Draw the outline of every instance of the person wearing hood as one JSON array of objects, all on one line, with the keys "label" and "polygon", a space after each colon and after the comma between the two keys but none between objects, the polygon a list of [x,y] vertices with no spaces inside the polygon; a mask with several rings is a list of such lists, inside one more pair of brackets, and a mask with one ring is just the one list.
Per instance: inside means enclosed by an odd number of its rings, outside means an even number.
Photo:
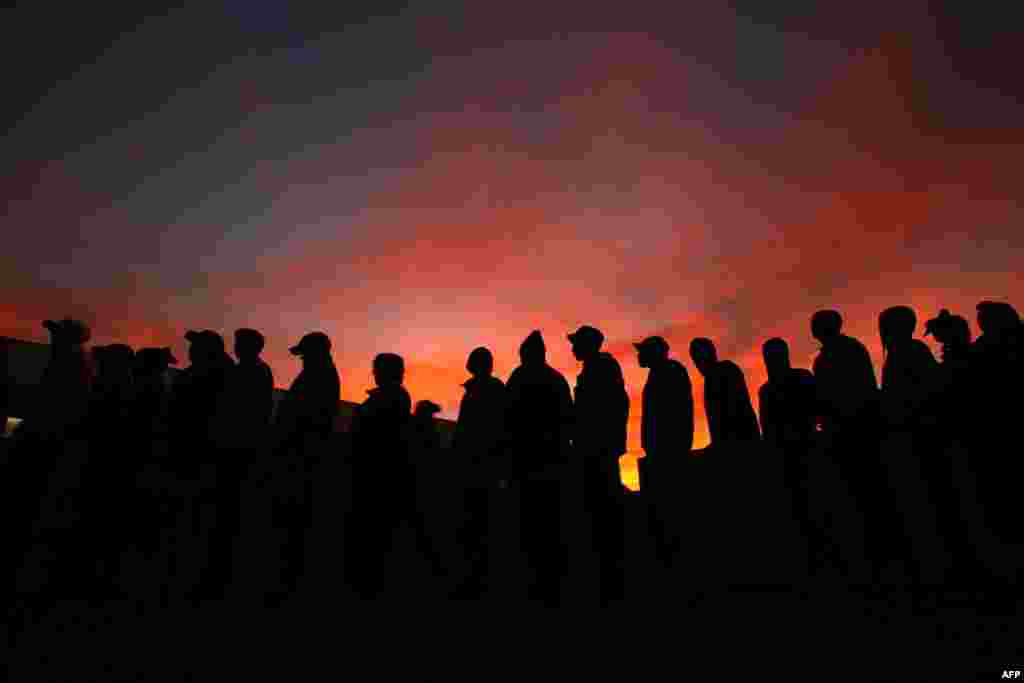
[{"label": "person wearing hood", "polygon": [[521,363],[510,375],[506,386],[505,438],[504,449],[507,475],[520,499],[520,539],[529,567],[529,597],[551,604],[560,600],[560,584],[569,563],[563,535],[561,471],[569,460],[574,419],[571,390],[564,376],[547,364],[545,343],[539,331],[532,331],[521,345],[519,352]]},{"label": "person wearing hood", "polygon": [[694,408],[691,383],[687,370],[679,361],[669,358],[670,347],[662,337],[654,336],[634,344],[638,355],[638,365],[649,370],[642,395],[641,446],[645,454],[639,465],[641,495],[650,502],[651,523],[658,560],[666,567],[671,565],[680,545],[680,537],[673,502],[678,495],[680,483],[671,476],[686,459],[692,449],[694,432]]},{"label": "person wearing hood", "polygon": [[469,563],[467,584],[464,590],[478,595],[483,591],[488,573],[489,539],[493,525],[489,515],[492,489],[509,474],[503,464],[504,426],[506,406],[506,388],[504,383],[493,375],[493,356],[488,349],[479,346],[470,353],[465,367],[472,377],[462,385],[465,391],[461,401],[451,448],[460,466],[465,472],[464,523],[459,531],[460,543],[464,549]]},{"label": "person wearing hood", "polygon": [[625,454],[629,405],[623,374],[618,361],[609,353],[600,350],[605,336],[592,326],[583,326],[568,336],[574,357],[583,364],[574,390],[576,422],[573,434],[573,448],[583,467],[583,488],[584,502],[592,520],[592,536],[600,562],[601,600],[621,600],[625,590],[624,488],[618,460]]}]

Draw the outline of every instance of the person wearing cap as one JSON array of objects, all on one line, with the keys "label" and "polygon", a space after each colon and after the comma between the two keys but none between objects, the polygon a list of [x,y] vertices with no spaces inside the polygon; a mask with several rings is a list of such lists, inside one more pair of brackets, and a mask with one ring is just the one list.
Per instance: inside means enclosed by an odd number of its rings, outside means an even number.
[{"label": "person wearing cap", "polygon": [[568,565],[567,546],[569,539],[563,538],[562,507],[563,487],[557,476],[569,461],[574,417],[570,386],[564,376],[546,363],[546,347],[540,331],[532,331],[522,343],[519,350],[521,364],[511,372],[507,382],[504,442],[496,451],[498,475],[508,477],[515,485],[511,490],[519,493],[521,542],[527,558],[531,575],[529,593],[531,598],[551,604],[559,601],[561,581]]},{"label": "person wearing cap", "polygon": [[321,332],[310,332],[288,350],[301,359],[302,368],[282,400],[275,424],[276,436],[271,467],[277,469],[270,478],[275,488],[273,512],[278,527],[285,530],[284,547],[281,554],[282,568],[277,596],[282,599],[296,589],[306,570],[305,562],[308,531],[312,524],[312,498],[313,478],[334,429],[341,393],[340,378],[331,354],[332,345],[328,336]]},{"label": "person wearing cap", "polygon": [[619,465],[619,458],[625,454],[629,403],[621,368],[617,360],[609,353],[600,350],[605,337],[597,328],[583,326],[568,336],[574,357],[583,364],[575,389],[576,426],[573,435],[573,447],[583,466],[583,489],[586,508],[590,511],[593,523],[593,536],[601,563],[602,599],[617,600],[624,596],[624,490]]},{"label": "person wearing cap", "polygon": [[291,354],[301,359],[302,369],[291,385],[282,402],[276,423],[279,433],[278,439],[283,444],[289,444],[308,435],[326,437],[333,433],[340,397],[340,378],[332,357],[330,339],[323,332],[313,332],[306,335],[294,346],[289,349]]},{"label": "person wearing cap", "polygon": [[469,354],[466,367],[472,378],[463,383],[464,393],[460,405],[452,443],[452,449],[459,463],[466,471],[464,500],[465,521],[458,533],[469,560],[469,578],[463,590],[478,593],[483,590],[488,571],[488,540],[493,521],[489,516],[492,489],[508,474],[502,466],[506,401],[506,386],[500,379],[493,376],[493,356],[487,348],[478,347]]},{"label": "person wearing cap", "polygon": [[678,495],[680,482],[671,480],[672,465],[682,463],[692,449],[694,430],[694,411],[691,382],[687,370],[679,361],[669,358],[670,345],[660,336],[651,336],[634,345],[638,355],[638,364],[649,371],[642,395],[641,444],[645,456],[639,464],[641,494],[651,502],[652,525],[660,561],[668,567],[680,545],[673,502]]}]

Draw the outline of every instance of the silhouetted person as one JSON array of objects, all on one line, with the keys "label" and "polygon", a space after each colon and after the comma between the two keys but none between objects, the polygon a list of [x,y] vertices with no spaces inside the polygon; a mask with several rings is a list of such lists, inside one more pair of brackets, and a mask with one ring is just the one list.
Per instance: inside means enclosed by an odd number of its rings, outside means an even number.
[{"label": "silhouetted person", "polygon": [[419,550],[435,572],[440,573],[440,563],[417,506],[416,473],[414,462],[414,438],[409,436],[416,433],[411,412],[411,398],[403,385],[405,370],[403,357],[393,353],[381,353],[376,356],[373,363],[374,388],[367,390],[368,398],[356,409],[352,426],[352,444],[354,519],[353,536],[360,541],[355,548],[355,563],[352,567],[357,589],[363,597],[376,597],[393,568],[387,561],[396,529],[403,521],[412,527]]},{"label": "silhouetted person", "polygon": [[824,432],[831,434],[838,434],[848,427],[852,429],[875,428],[878,406],[878,388],[873,366],[869,353],[861,342],[842,333],[842,318],[837,311],[825,310],[812,315],[811,326],[812,336],[821,343],[821,349],[814,362],[814,373],[819,395],[819,422]]},{"label": "silhouetted person", "polygon": [[411,435],[413,448],[418,452],[425,454],[437,454],[441,449],[441,440],[435,422],[435,416],[442,409],[436,403],[426,400],[417,401],[413,414]]},{"label": "silhouetted person", "polygon": [[907,563],[914,584],[936,586],[944,580],[948,562],[944,545],[940,537],[932,484],[940,471],[935,458],[936,432],[934,393],[937,387],[938,366],[927,346],[913,336],[917,321],[914,311],[905,305],[885,309],[879,316],[879,332],[885,354],[881,392],[881,412],[885,434],[880,453],[889,473],[888,505],[904,534],[896,551]]},{"label": "silhouetted person", "polygon": [[469,564],[469,581],[463,590],[477,595],[484,590],[488,569],[489,535],[493,527],[489,515],[491,492],[500,479],[508,476],[502,452],[505,443],[504,426],[506,407],[506,387],[501,380],[493,376],[493,356],[488,349],[480,347],[471,351],[465,368],[473,376],[462,385],[465,391],[461,402],[452,442],[452,450],[464,474],[465,488],[465,522],[460,530],[460,542],[465,550]]},{"label": "silhouetted person", "polygon": [[[165,559],[172,548],[167,537],[172,533],[176,516],[173,509],[181,500],[168,494],[167,483],[171,473],[167,460],[171,386],[167,370],[178,362],[168,347],[149,347],[136,351],[134,372],[135,400],[131,440],[139,447],[146,475],[145,484],[136,494],[137,506],[133,514],[135,522],[128,531],[135,536],[131,539],[141,553],[150,557]],[[157,568],[157,575],[168,568]]]},{"label": "silhouetted person", "polygon": [[187,331],[185,338],[190,343],[188,351],[190,365],[177,375],[173,387],[169,413],[171,460],[176,471],[178,548],[177,560],[183,564],[173,579],[192,597],[209,597],[211,563],[217,556],[211,554],[218,509],[218,479],[225,454],[218,440],[219,410],[234,363],[227,354],[222,336],[214,331]]},{"label": "silhouetted person", "polygon": [[228,447],[251,452],[266,443],[273,409],[274,378],[271,369],[260,357],[265,344],[264,336],[256,330],[244,328],[235,332],[234,350],[237,361],[228,379],[225,405],[222,406],[223,427],[227,432],[225,442]]},{"label": "silhouetted person", "polygon": [[72,433],[81,436],[85,428],[89,408],[90,390],[94,371],[91,359],[82,348],[90,339],[90,330],[84,323],[66,318],[60,321],[44,321],[43,326],[50,332],[50,356],[39,384],[36,404],[30,418],[34,424],[32,431],[40,436],[60,440]]},{"label": "silhouetted person", "polygon": [[629,401],[620,364],[611,354],[600,350],[605,336],[596,328],[584,326],[568,336],[575,358],[584,364],[575,388],[576,427],[573,436],[574,450],[583,467],[585,503],[594,523],[594,535],[601,564],[602,595],[607,599],[616,600],[624,597],[624,491],[618,459],[625,454]]},{"label": "silhouetted person", "polygon": [[275,491],[273,516],[276,524],[285,534],[281,560],[283,564],[280,598],[295,590],[306,571],[308,532],[312,524],[312,505],[313,477],[317,471],[334,430],[340,399],[340,378],[332,357],[330,339],[323,332],[313,332],[305,335],[289,352],[302,360],[302,368],[281,402],[275,426],[277,434],[271,469]]},{"label": "silhouetted person", "polygon": [[986,521],[1002,543],[1014,545],[1024,542],[1024,530],[1019,522],[1017,483],[1024,474],[1019,453],[1021,412],[1019,395],[1024,377],[1024,334],[1019,313],[1009,303],[998,301],[983,301],[978,304],[978,324],[981,334],[971,346],[971,367],[973,376],[972,413],[978,448],[972,455],[978,464],[979,486],[986,513]]},{"label": "silhouetted person", "polygon": [[113,572],[117,571],[120,553],[132,535],[128,529],[136,524],[132,512],[136,506],[136,479],[145,458],[137,442],[130,438],[137,397],[134,382],[134,351],[123,343],[92,348],[96,374],[93,382],[90,412],[90,455],[83,482],[84,493],[87,501],[85,512],[84,552],[98,560],[98,565],[87,569],[97,569],[102,591],[112,589]]},{"label": "silhouetted person", "polygon": [[760,437],[757,419],[752,406],[742,370],[732,361],[718,359],[716,349],[711,339],[695,338],[690,345],[690,354],[695,366],[704,378],[704,402],[711,442],[710,446],[715,449],[739,447],[758,441]]},{"label": "silhouetted person", "polygon": [[670,564],[680,545],[680,531],[674,503],[680,492],[682,483],[675,477],[692,449],[694,432],[694,408],[691,383],[687,370],[679,361],[669,358],[669,345],[662,337],[650,337],[635,345],[640,367],[650,369],[642,396],[641,446],[646,456],[640,463],[640,493],[653,503],[651,521],[659,559],[664,564]]},{"label": "silhouetted person", "polygon": [[12,461],[17,470],[7,474],[20,483],[14,494],[19,501],[12,511],[23,520],[14,524],[18,538],[10,539],[16,548],[28,550],[19,584],[30,590],[36,590],[51,580],[50,573],[38,562],[46,555],[57,558],[49,567],[57,571],[71,567],[69,560],[77,544],[75,527],[81,502],[81,479],[88,455],[87,441],[90,390],[93,373],[91,358],[82,348],[90,339],[90,329],[82,322],[66,318],[59,321],[44,321],[43,326],[50,334],[49,358],[36,391],[36,395],[16,443]]},{"label": "silhouetted person", "polygon": [[546,363],[546,347],[539,331],[532,331],[522,343],[519,350],[521,364],[511,372],[506,385],[505,431],[507,460],[506,474],[517,486],[521,501],[520,510],[521,540],[532,577],[529,589],[529,597],[552,603],[558,601],[561,579],[568,565],[567,540],[564,536],[561,500],[563,492],[560,480],[570,456],[570,442],[575,420],[570,387],[564,376]]},{"label": "silhouetted person", "polygon": [[139,439],[144,442],[166,437],[170,395],[167,377],[168,368],[178,363],[169,347],[140,349],[135,355],[134,381],[136,390],[135,428]]},{"label": "silhouetted person", "polygon": [[6,433],[7,423],[9,416],[10,388],[10,380],[8,354],[8,342],[4,339],[0,338],[0,427],[1,433]]},{"label": "silhouetted person", "polygon": [[[844,566],[848,580],[874,582],[888,560],[891,519],[877,500],[882,499],[888,477],[878,455],[879,403],[878,388],[871,357],[861,342],[842,333],[842,318],[836,310],[817,311],[811,318],[811,333],[822,345],[813,365],[818,397],[818,418],[822,439],[822,456],[834,464],[852,499],[855,514],[848,517],[836,510],[837,519],[847,532],[837,532],[844,554]],[[873,573],[871,577],[860,574],[860,569]]]},{"label": "silhouetted person", "polygon": [[985,580],[984,572],[990,567],[994,551],[978,496],[977,464],[972,457],[971,447],[976,437],[974,423],[970,417],[974,408],[970,326],[965,318],[942,309],[937,317],[927,321],[925,335],[932,335],[941,345],[941,361],[935,394],[936,438],[937,445],[928,457],[938,466],[932,483],[942,531],[954,556],[956,578],[968,586]]},{"label": "silhouetted person", "polygon": [[216,528],[213,535],[213,567],[209,585],[211,590],[219,594],[225,590],[231,582],[234,551],[241,528],[241,488],[256,465],[263,465],[261,456],[270,436],[270,423],[273,406],[273,375],[268,365],[260,358],[265,342],[263,335],[256,330],[244,328],[236,331],[234,337],[234,348],[237,364],[231,365],[220,400],[215,425],[215,439],[219,453],[216,489],[217,515]]},{"label": "silhouetted person", "polygon": [[827,544],[827,535],[812,511],[812,502],[809,496],[811,488],[821,486],[815,479],[815,472],[810,460],[815,434],[817,397],[814,375],[804,368],[792,368],[788,344],[783,339],[774,338],[763,343],[762,352],[769,380],[759,389],[759,402],[761,429],[765,444],[781,458],[784,487],[790,498],[792,514],[806,545],[811,574],[816,571]]}]

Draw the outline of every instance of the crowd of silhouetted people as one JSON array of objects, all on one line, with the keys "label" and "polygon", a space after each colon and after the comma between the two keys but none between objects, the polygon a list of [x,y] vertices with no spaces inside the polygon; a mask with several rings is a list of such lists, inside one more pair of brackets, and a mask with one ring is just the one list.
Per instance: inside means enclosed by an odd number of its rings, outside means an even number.
[{"label": "crowd of silhouetted people", "polygon": [[[1020,399],[1024,376],[1024,325],[1010,304],[982,301],[977,307],[978,338],[964,317],[943,310],[923,327],[942,347],[939,361],[919,337],[917,315],[907,306],[888,308],[877,318],[884,359],[879,381],[864,343],[844,333],[840,313],[820,310],[810,319],[810,332],[821,345],[812,369],[792,368],[787,341],[773,337],[762,344],[768,381],[758,391],[759,418],[740,366],[720,357],[712,339],[695,338],[687,351],[702,378],[710,446],[694,451],[694,397],[689,371],[660,336],[635,343],[638,364],[649,371],[642,393],[640,492],[633,496],[622,485],[618,460],[626,451],[630,403],[620,361],[603,349],[604,334],[587,325],[567,336],[581,369],[574,386],[546,361],[546,342],[536,330],[520,344],[520,363],[502,383],[487,347],[470,352],[458,418],[450,443],[441,441],[433,401],[413,402],[404,382],[405,360],[392,352],[373,359],[374,384],[343,435],[336,428],[342,386],[328,335],[312,331],[291,348],[302,369],[275,408],[273,372],[261,358],[265,338],[255,329],[236,330],[232,358],[220,333],[188,331],[188,367],[170,373],[177,361],[168,348],[87,347],[91,331],[78,320],[45,321],[51,352],[33,404],[9,442],[4,481],[5,582],[13,595],[156,596],[162,600],[219,599],[242,586],[267,603],[294,595],[326,556],[340,558],[327,579],[369,599],[401,583],[436,590],[441,597],[476,599],[503,592],[551,604],[563,603],[582,575],[594,576],[595,596],[604,603],[668,587],[697,592],[739,584],[811,585],[816,581],[899,590],[992,589],[1012,591],[1022,564]],[[395,554],[401,537],[410,550]]]}]

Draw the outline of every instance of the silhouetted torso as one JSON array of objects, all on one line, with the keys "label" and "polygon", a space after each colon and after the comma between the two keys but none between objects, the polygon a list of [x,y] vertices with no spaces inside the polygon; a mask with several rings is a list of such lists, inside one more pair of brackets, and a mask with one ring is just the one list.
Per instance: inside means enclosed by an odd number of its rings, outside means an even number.
[{"label": "silhouetted torso", "polygon": [[718,362],[704,377],[704,400],[712,446],[755,441],[759,439],[759,429],[742,371],[733,361],[724,360]]},{"label": "silhouetted torso", "polygon": [[303,368],[292,384],[282,402],[277,422],[282,431],[284,440],[308,434],[326,436],[332,433],[340,399],[340,379],[336,368],[332,360],[304,358]]},{"label": "silhouetted torso", "polygon": [[792,368],[780,380],[767,382],[759,389],[759,401],[762,432],[765,442],[775,447],[785,447],[791,445],[807,445],[814,434],[816,415],[816,389],[814,377],[808,370],[800,368]]},{"label": "silhouetted torso", "polygon": [[92,363],[88,355],[81,349],[68,349],[58,345],[51,345],[50,359],[44,371],[37,389],[37,398],[31,417],[33,430],[58,438],[68,435],[81,434],[86,425],[89,410],[91,385],[94,372]]},{"label": "silhouetted torso", "polygon": [[257,427],[262,427],[269,424],[273,408],[273,375],[269,366],[261,360],[253,362],[239,362],[232,374],[233,393],[238,403],[236,407],[238,413],[244,417],[246,421]]},{"label": "silhouetted torso", "polygon": [[[194,363],[180,373],[176,379],[172,392],[171,419],[172,436],[179,445],[187,449],[194,446],[199,450],[211,447],[215,419],[229,374],[234,363],[225,354],[210,361],[199,364]],[[191,452],[185,449],[184,454],[193,457],[204,457],[200,450]]]},{"label": "silhouetted torso", "polygon": [[854,426],[877,419],[878,401],[878,390],[872,362],[867,350],[857,339],[840,334],[837,338],[824,345],[815,360],[813,369],[819,397],[819,414],[823,429],[832,432],[847,426]]},{"label": "silhouetted torso", "polygon": [[582,372],[578,375],[575,393],[577,424],[573,438],[575,447],[584,455],[602,454],[617,458],[626,452],[626,434],[629,406],[629,401],[621,368],[617,360],[608,352],[602,352],[584,362]]},{"label": "silhouetted torso", "polygon": [[391,463],[408,463],[407,436],[411,418],[412,401],[406,389],[400,385],[386,385],[368,390],[368,398],[356,409],[352,429],[353,455],[361,460],[384,461]]},{"label": "silhouetted torso", "polygon": [[567,452],[573,415],[571,390],[563,375],[543,362],[520,365],[512,372],[507,383],[506,433],[509,446],[516,460],[514,467],[527,470],[563,460]]},{"label": "silhouetted torso", "polygon": [[647,456],[674,455],[684,455],[692,449],[694,429],[694,409],[691,383],[686,368],[678,361],[669,359],[651,368],[642,396],[642,412],[641,445]]},{"label": "silhouetted torso", "polygon": [[496,377],[473,377],[464,383],[465,393],[460,404],[459,414],[453,438],[453,450],[465,460],[474,465],[498,465],[493,461],[500,456],[500,449],[504,441],[504,425],[506,405],[506,389],[504,383]]},{"label": "silhouetted torso", "polygon": [[882,373],[881,403],[882,415],[888,427],[892,429],[916,429],[922,425],[922,421],[928,418],[934,407],[932,402],[938,379],[938,366],[930,350],[921,340],[909,339],[888,351]]}]

